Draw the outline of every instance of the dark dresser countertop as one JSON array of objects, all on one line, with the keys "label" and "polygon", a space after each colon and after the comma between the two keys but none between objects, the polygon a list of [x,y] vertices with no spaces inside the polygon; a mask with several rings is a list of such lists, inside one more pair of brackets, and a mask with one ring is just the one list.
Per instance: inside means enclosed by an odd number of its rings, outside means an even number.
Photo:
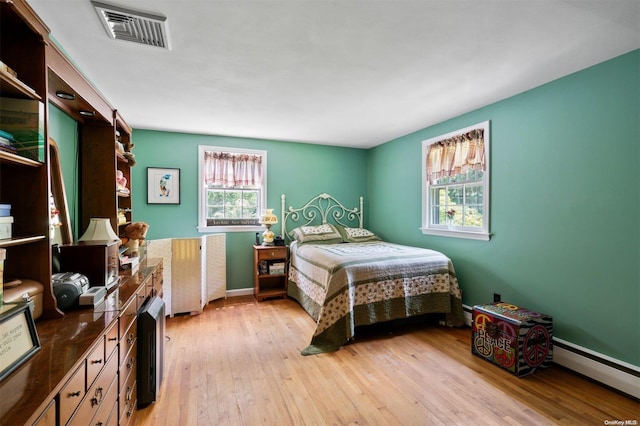
[{"label": "dark dresser countertop", "polygon": [[39,351],[0,383],[0,425],[20,425],[35,421],[34,415],[39,414],[59,391],[75,371],[74,367],[89,353],[98,338],[117,320],[121,310],[135,295],[140,286],[153,272],[163,259],[146,259],[135,274],[125,271],[120,271],[120,284],[109,292],[104,302],[94,308],[90,307],[70,310],[62,318],[49,320],[36,320],[36,327],[41,347]]}]

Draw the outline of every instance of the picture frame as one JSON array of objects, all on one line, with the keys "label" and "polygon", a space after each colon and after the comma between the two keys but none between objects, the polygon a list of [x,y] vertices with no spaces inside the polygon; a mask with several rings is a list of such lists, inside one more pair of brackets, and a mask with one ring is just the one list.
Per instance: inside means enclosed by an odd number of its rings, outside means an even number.
[{"label": "picture frame", "polygon": [[0,382],[9,375],[32,356],[39,351],[41,347],[36,328],[29,304],[25,302],[19,303],[8,303],[0,307]]},{"label": "picture frame", "polygon": [[147,204],[180,204],[180,168],[169,168],[147,167],[147,177],[148,195]]}]

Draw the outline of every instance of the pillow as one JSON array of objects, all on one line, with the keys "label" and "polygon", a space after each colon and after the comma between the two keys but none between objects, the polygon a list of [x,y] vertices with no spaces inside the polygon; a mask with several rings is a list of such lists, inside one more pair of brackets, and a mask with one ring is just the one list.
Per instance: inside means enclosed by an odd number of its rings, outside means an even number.
[{"label": "pillow", "polygon": [[303,226],[296,228],[292,231],[293,238],[301,244],[307,243],[326,244],[342,243],[342,236],[336,227],[331,224],[322,224],[324,225],[310,226]]},{"label": "pillow", "polygon": [[343,242],[359,242],[378,241],[382,239],[372,232],[368,230],[363,228],[359,228],[339,227],[338,229],[342,236]]}]

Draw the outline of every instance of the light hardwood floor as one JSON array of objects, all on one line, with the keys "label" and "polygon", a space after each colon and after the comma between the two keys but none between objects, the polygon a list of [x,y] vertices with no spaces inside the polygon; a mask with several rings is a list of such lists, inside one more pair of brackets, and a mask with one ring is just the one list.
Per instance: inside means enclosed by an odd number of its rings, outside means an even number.
[{"label": "light hardwood floor", "polygon": [[435,325],[376,326],[363,330],[363,337],[336,352],[304,357],[299,353],[308,344],[315,324],[296,302],[291,300],[269,300],[257,304],[251,296],[211,302],[200,315],[167,318],[165,372],[158,400],[138,412],[138,425],[503,425],[606,425],[608,421],[640,421],[640,405],[637,401],[607,389],[557,366],[523,378],[517,378],[470,354],[470,328],[452,329]]}]

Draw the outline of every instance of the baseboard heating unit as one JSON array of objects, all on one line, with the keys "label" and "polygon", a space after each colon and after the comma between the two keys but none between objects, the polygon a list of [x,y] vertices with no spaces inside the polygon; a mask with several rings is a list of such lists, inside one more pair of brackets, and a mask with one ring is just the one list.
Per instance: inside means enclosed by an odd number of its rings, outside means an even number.
[{"label": "baseboard heating unit", "polygon": [[[553,336],[553,362],[602,384],[636,399],[640,399],[640,368],[635,366],[558,338]],[[471,317],[472,307],[463,304],[466,324],[471,326]]]}]

